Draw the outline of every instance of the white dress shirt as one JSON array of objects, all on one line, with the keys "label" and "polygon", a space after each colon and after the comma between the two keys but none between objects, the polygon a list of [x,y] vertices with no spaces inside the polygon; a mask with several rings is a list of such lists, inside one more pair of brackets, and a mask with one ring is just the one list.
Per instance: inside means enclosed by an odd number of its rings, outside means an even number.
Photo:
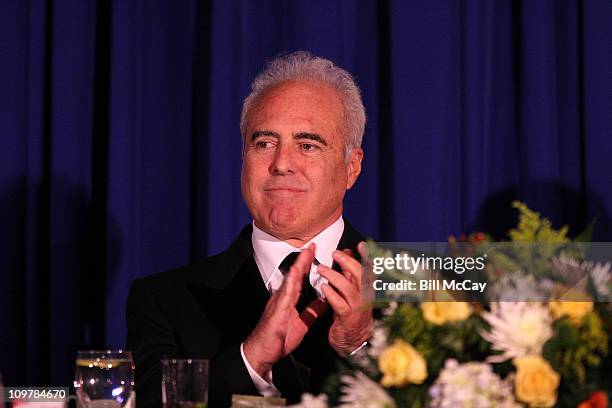
[{"label": "white dress shirt", "polygon": [[[344,230],[344,218],[340,218],[301,247],[297,248],[263,231],[253,223],[252,243],[254,251],[254,258],[264,283],[269,292],[273,293],[279,289],[282,284],[284,277],[278,266],[292,252],[299,251],[312,243],[316,244],[315,255],[315,261],[312,265],[309,276],[309,281],[320,297],[324,297],[320,287],[328,281],[317,272],[319,263],[331,268],[333,262],[332,253],[336,250]],[[252,367],[246,359],[242,343],[240,349],[242,358],[254,384],[259,393],[267,397],[277,397],[281,394],[272,382],[272,372],[266,373],[264,380]]]}]

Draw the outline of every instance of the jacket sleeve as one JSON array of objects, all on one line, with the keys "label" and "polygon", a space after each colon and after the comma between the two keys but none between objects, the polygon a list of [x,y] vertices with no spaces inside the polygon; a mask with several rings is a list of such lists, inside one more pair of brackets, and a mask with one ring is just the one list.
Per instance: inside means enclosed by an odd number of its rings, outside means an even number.
[{"label": "jacket sleeve", "polygon": [[[128,298],[126,309],[126,316],[128,332],[127,339],[127,349],[132,351],[135,367],[135,386],[137,407],[161,407],[161,366],[160,361],[165,358],[188,358],[194,356],[185,356],[182,351],[175,331],[162,312],[157,301],[145,279],[138,279],[133,282]],[[259,395],[244,364],[240,351],[240,344],[236,344],[212,356],[210,364],[209,383],[209,407],[227,407],[231,405],[231,394],[238,394]]]}]

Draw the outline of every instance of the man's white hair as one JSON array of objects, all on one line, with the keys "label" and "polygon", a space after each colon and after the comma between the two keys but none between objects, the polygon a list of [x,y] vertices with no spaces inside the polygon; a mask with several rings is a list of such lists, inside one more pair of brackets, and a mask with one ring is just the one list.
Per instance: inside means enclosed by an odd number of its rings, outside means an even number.
[{"label": "man's white hair", "polygon": [[284,56],[280,56],[271,61],[261,73],[256,77],[251,86],[251,91],[244,101],[241,114],[240,127],[244,143],[246,139],[246,128],[250,113],[256,101],[263,93],[282,82],[300,80],[319,82],[330,86],[338,91],[341,100],[343,111],[343,122],[340,126],[345,139],[345,155],[347,159],[353,149],[361,146],[365,127],[366,116],[361,97],[361,93],[352,76],[345,70],[337,66],[330,60],[312,55],[304,51],[297,51]]}]

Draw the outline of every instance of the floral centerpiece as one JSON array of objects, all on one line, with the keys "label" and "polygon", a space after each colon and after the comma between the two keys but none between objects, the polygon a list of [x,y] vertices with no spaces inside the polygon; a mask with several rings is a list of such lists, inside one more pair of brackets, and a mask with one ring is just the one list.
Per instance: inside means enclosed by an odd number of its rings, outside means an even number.
[{"label": "floral centerpiece", "polygon": [[[609,353],[612,324],[610,303],[592,301],[611,294],[611,263],[596,263],[583,261],[580,253],[528,253],[521,249],[513,249],[513,257],[503,253],[496,257],[493,267],[484,272],[497,276],[491,280],[503,286],[505,295],[514,290],[517,297],[509,301],[495,301],[401,302],[389,301],[378,306],[374,333],[364,353],[341,363],[337,374],[329,379],[326,395],[305,395],[301,407],[325,407],[329,406],[381,408],[386,407],[607,407],[612,385],[612,364]],[[519,222],[516,228],[509,231],[510,242],[553,243],[569,243],[567,226],[556,231],[549,221],[518,201],[512,205],[519,210]],[[471,251],[477,252],[482,245],[493,241],[485,234],[476,233],[450,242],[466,242]],[[546,293],[544,300],[532,301],[534,292]],[[589,239],[589,231],[573,239],[577,241]],[[545,267],[552,268],[552,274],[544,275],[539,269]],[[571,302],[565,296],[554,296],[558,293],[572,293]],[[376,244],[370,243],[370,254],[377,251]],[[575,280],[577,270],[583,279]]]}]

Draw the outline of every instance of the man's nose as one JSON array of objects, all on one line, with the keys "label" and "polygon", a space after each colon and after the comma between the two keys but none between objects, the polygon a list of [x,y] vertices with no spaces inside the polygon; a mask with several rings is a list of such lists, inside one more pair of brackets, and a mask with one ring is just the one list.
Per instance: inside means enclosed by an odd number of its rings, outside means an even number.
[{"label": "man's nose", "polygon": [[292,151],[290,146],[280,144],[275,153],[272,161],[269,170],[271,174],[285,174],[294,172],[295,159],[293,155],[294,152]]}]

